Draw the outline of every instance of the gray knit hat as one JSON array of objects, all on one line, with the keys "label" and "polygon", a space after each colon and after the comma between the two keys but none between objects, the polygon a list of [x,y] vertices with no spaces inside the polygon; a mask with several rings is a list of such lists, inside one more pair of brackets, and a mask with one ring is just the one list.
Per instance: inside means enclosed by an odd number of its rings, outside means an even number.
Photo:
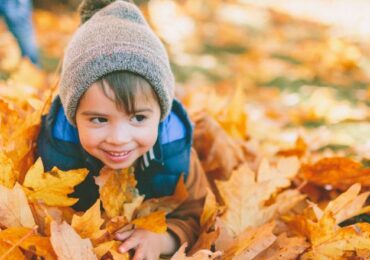
[{"label": "gray knit hat", "polygon": [[66,49],[63,62],[59,93],[68,121],[74,125],[76,110],[80,99],[90,85],[103,76],[114,71],[129,71],[139,74],[150,83],[159,99],[162,120],[169,114],[174,96],[174,77],[169,64],[169,60],[165,49],[159,39],[150,28],[138,7],[126,1],[98,0],[93,1],[89,0],[88,2],[100,3],[101,9],[92,12],[81,10],[82,25],[78,29],[73,36]]}]

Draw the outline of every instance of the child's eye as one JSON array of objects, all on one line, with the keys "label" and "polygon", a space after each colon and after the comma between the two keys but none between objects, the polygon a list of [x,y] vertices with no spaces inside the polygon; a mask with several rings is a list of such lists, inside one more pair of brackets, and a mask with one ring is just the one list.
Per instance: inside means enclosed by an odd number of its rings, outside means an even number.
[{"label": "child's eye", "polygon": [[148,118],[144,115],[135,115],[132,117],[132,121],[139,123],[143,122],[146,118],[147,119]]},{"label": "child's eye", "polygon": [[102,117],[93,117],[95,118],[91,118],[90,120],[92,123],[99,124],[107,122],[107,119]]}]

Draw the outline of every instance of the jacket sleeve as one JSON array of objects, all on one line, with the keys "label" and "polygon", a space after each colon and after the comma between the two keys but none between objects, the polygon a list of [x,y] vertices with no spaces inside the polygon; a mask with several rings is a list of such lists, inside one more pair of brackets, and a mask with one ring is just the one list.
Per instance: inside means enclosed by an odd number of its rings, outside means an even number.
[{"label": "jacket sleeve", "polygon": [[168,230],[177,237],[180,244],[181,245],[186,242],[188,243],[188,250],[195,244],[200,232],[200,217],[202,213],[204,202],[206,196],[208,183],[206,177],[199,160],[196,151],[192,148],[191,155],[189,173],[186,180],[185,185],[188,191],[189,195],[186,201],[167,217],[167,222]]}]

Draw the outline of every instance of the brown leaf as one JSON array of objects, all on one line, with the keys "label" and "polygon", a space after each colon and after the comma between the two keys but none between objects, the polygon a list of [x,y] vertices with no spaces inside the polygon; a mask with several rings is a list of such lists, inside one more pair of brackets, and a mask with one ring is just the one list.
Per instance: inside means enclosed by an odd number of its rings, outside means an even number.
[{"label": "brown leaf", "polygon": [[209,179],[227,180],[230,176],[232,171],[242,163],[245,159],[241,146],[229,136],[227,134],[216,121],[207,115],[197,118],[194,136],[194,146],[198,154],[203,167]]},{"label": "brown leaf", "polygon": [[16,185],[11,189],[6,188],[0,185],[0,224],[7,227],[27,227],[31,228],[35,226],[35,222],[25,194],[21,186],[17,182]]},{"label": "brown leaf", "polygon": [[97,258],[93,252],[93,247],[91,241],[87,239],[82,239],[71,226],[64,222],[62,224],[58,224],[55,222],[51,222],[51,242],[56,254],[60,260],[77,260],[84,259],[88,260],[92,259],[96,260]]},{"label": "brown leaf", "polygon": [[344,190],[348,189],[351,185],[355,183],[359,183],[365,187],[370,187],[369,169],[364,169],[361,164],[352,160],[348,158],[342,157],[333,157],[331,158],[324,158],[312,165],[303,165],[301,169],[301,173],[304,178],[311,182],[321,186],[330,185],[335,188],[339,189]]}]

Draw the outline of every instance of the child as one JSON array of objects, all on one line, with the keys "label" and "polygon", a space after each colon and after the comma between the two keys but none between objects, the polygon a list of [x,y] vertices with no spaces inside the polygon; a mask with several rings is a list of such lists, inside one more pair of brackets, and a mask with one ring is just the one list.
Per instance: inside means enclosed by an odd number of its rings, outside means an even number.
[{"label": "child", "polygon": [[87,210],[98,198],[98,188],[94,182],[94,178],[103,166],[118,169],[134,166],[139,190],[147,198],[159,197],[171,195],[181,174],[185,174],[185,183],[190,196],[183,204],[167,217],[168,231],[164,234],[158,234],[143,230],[137,229],[116,234],[117,239],[123,241],[120,247],[121,253],[135,248],[135,259],[158,259],[159,255],[172,255],[182,243],[188,242],[190,246],[195,242],[199,231],[199,218],[202,210],[207,182],[195,152],[191,149],[192,141],[192,126],[182,105],[174,97],[174,79],[165,49],[162,44],[149,27],[138,8],[130,2],[106,0],[90,1],[81,4],[82,24],[72,38],[66,50],[63,62],[59,94],[54,101],[48,114],[43,117],[42,127],[38,140],[38,154],[42,159],[46,170],[50,170],[54,165],[63,170],[87,168],[90,172],[85,181],[77,186],[74,195],[80,199],[73,207],[77,210]]}]

